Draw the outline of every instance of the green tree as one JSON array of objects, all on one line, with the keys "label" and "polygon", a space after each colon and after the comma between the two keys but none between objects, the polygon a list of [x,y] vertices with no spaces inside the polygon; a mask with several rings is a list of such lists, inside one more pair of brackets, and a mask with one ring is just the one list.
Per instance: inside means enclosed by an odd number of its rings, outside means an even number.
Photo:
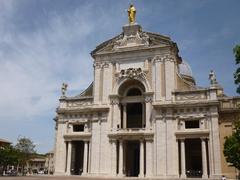
[{"label": "green tree", "polygon": [[240,122],[238,119],[234,124],[235,127],[234,128],[233,134],[231,136],[225,137],[224,150],[224,155],[226,159],[227,162],[232,163],[230,164],[239,170],[240,170]]},{"label": "green tree", "polygon": [[10,145],[6,145],[8,146],[0,147],[0,166],[3,167],[1,174],[2,173],[3,173],[8,165],[17,165],[19,162],[20,156],[20,152],[12,146]]},{"label": "green tree", "polygon": [[[240,68],[239,66],[234,74],[235,84],[238,85],[237,89],[237,93],[239,93],[240,95]],[[235,56],[235,60],[237,66],[238,65],[240,64],[240,45],[236,45],[233,50]]]},{"label": "green tree", "polygon": [[29,138],[23,137],[24,138],[19,138],[17,143],[15,147],[16,149],[20,151],[21,155],[20,160],[19,158],[20,164],[22,167],[22,172],[24,176],[25,171],[24,173],[24,168],[29,160],[34,156],[32,155],[36,153],[35,149],[35,145],[34,144]]}]

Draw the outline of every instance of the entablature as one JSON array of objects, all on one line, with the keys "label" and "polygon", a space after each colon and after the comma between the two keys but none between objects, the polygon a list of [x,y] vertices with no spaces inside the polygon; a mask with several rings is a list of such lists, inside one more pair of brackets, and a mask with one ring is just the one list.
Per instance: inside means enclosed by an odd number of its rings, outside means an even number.
[{"label": "entablature", "polygon": [[207,129],[202,130],[200,129],[188,129],[184,130],[179,130],[175,132],[175,134],[177,138],[177,139],[188,138],[186,139],[202,138],[208,138],[209,136],[209,132],[211,132]]},{"label": "entablature", "polygon": [[87,107],[83,106],[82,108],[80,107],[71,107],[57,108],[57,113],[61,114],[64,113],[94,113],[103,112],[107,112],[109,111],[109,107],[107,106],[96,106],[92,105],[94,106],[85,106]]},{"label": "entablature", "polygon": [[154,135],[154,132],[149,130],[147,130],[143,128],[130,128],[128,129],[120,129],[116,131],[113,131],[108,134],[108,136],[110,139],[114,139],[131,140],[135,140],[144,139],[148,140],[149,139],[153,139]]},{"label": "entablature", "polygon": [[167,102],[169,101],[163,102],[153,102],[152,104],[155,109],[162,108],[177,108],[187,107],[191,107],[195,106],[196,107],[203,106],[201,107],[206,106],[206,107],[213,106],[219,106],[219,101],[217,100],[193,100],[191,101],[184,101],[176,102],[178,101],[173,101]]},{"label": "entablature", "polygon": [[65,141],[69,141],[80,140],[84,140],[82,141],[86,140],[90,140],[92,135],[90,132],[75,132],[71,133],[65,134],[63,136]]}]

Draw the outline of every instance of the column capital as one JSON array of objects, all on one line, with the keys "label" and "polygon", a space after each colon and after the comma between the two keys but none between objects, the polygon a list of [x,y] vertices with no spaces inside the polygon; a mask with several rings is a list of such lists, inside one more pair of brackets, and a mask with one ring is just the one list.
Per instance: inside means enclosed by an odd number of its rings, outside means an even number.
[{"label": "column capital", "polygon": [[153,142],[153,138],[145,138],[145,141],[148,142]]},{"label": "column capital", "polygon": [[207,141],[208,139],[208,137],[200,137],[201,141]]},{"label": "column capital", "polygon": [[144,92],[144,97],[145,103],[152,103],[153,99],[153,92],[146,92],[145,94]]},{"label": "column capital", "polygon": [[116,143],[117,141],[117,139],[110,139],[110,141],[109,139],[110,143]]},{"label": "column capital", "polygon": [[109,95],[111,105],[118,105],[119,103],[119,95],[115,94],[111,94],[113,95]]},{"label": "column capital", "polygon": [[182,142],[184,142],[186,138],[185,137],[181,137],[177,139],[180,140]]}]

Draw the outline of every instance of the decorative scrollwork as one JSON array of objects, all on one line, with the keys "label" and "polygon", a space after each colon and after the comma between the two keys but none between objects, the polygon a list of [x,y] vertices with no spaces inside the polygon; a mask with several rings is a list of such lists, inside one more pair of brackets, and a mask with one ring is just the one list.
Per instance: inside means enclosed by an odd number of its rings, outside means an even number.
[{"label": "decorative scrollwork", "polygon": [[127,68],[129,69],[124,69],[120,71],[119,76],[120,79],[124,78],[128,78],[132,79],[138,77],[145,77],[145,73],[143,72],[141,68]]},{"label": "decorative scrollwork", "polygon": [[148,103],[152,103],[153,99],[153,97],[149,95],[147,96],[145,96],[145,102]]},{"label": "decorative scrollwork", "polygon": [[95,69],[99,69],[102,68],[102,64],[99,62],[95,62],[93,65],[93,66]]}]

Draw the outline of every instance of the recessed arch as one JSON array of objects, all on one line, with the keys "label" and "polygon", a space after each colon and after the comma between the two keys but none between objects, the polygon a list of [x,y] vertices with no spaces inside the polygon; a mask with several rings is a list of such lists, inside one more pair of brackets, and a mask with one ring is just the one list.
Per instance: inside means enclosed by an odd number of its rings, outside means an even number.
[{"label": "recessed arch", "polygon": [[141,90],[139,88],[133,87],[131,88],[126,92],[126,96],[141,96],[142,94]]},{"label": "recessed arch", "polygon": [[129,80],[128,80],[121,84],[121,85],[118,90],[118,94],[121,96],[127,96],[128,92],[132,90],[134,91],[134,88],[137,92],[138,90],[140,95],[141,95],[145,92],[146,92],[145,86],[139,81],[137,80],[131,79]]},{"label": "recessed arch", "polygon": [[117,94],[121,95],[119,93],[122,85],[126,83],[129,83],[134,81],[139,83],[140,84],[142,85],[140,86],[144,88],[141,88],[145,90],[142,92],[152,92],[151,86],[150,85],[146,78],[140,77],[136,77],[134,78],[120,78],[114,86],[113,90],[113,94]]}]

